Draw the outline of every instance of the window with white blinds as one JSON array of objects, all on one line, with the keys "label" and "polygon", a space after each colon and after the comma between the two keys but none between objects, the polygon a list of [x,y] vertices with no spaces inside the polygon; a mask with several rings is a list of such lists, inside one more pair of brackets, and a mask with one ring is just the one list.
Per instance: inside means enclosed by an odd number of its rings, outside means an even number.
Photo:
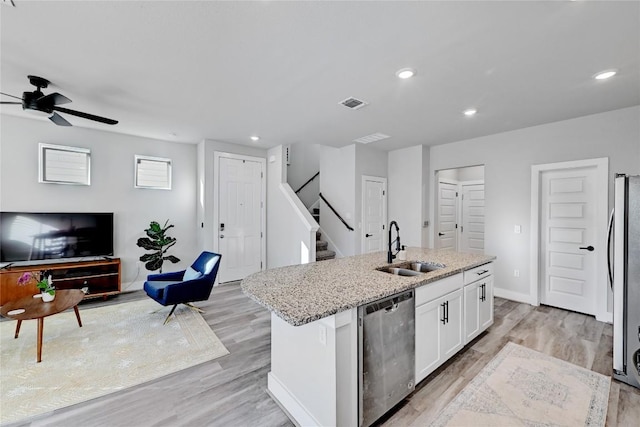
[{"label": "window with white blinds", "polygon": [[90,150],[85,148],[62,146],[41,143],[39,146],[39,183],[45,183],[68,184],[83,185],[90,185]]},{"label": "window with white blinds", "polygon": [[144,156],[140,155],[135,155],[135,188],[165,189],[170,190],[171,188],[171,183],[172,167],[170,159]]}]

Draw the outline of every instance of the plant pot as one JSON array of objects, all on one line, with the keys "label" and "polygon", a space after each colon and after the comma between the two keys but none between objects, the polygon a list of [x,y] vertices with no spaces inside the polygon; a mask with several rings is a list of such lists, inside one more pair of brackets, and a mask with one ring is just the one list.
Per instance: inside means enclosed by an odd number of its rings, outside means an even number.
[{"label": "plant pot", "polygon": [[48,292],[42,292],[42,298],[43,302],[50,302],[54,300],[55,296],[55,291],[52,295]]}]

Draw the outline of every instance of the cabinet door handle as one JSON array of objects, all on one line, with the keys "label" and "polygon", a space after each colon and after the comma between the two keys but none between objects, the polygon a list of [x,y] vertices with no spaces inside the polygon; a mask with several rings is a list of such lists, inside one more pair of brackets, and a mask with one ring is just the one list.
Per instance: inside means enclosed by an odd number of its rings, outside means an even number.
[{"label": "cabinet door handle", "polygon": [[449,323],[449,311],[448,309],[449,303],[447,300],[445,303],[445,319],[446,323]]},{"label": "cabinet door handle", "polygon": [[442,310],[442,318],[440,319],[442,323],[442,324],[446,324],[445,304],[447,303],[443,303],[441,304]]},{"label": "cabinet door handle", "polygon": [[481,292],[482,298],[481,296],[481,301],[485,301],[486,299],[486,285],[483,283],[481,286]]}]

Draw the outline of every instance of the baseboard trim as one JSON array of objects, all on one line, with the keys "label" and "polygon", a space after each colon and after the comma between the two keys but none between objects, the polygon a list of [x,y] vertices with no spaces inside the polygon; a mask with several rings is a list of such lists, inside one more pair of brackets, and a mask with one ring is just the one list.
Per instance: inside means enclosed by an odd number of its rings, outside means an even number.
[{"label": "baseboard trim", "polygon": [[531,295],[500,288],[494,287],[494,296],[514,301],[525,303],[536,306],[539,305],[538,303],[533,301]]},{"label": "baseboard trim", "polygon": [[613,324],[613,313],[609,312],[606,313],[601,315],[596,315],[596,320],[601,322]]},{"label": "baseboard trim", "polygon": [[274,400],[283,410],[292,421],[298,426],[320,426],[321,424],[307,410],[277,377],[271,372],[269,372],[267,380],[268,384],[267,385],[268,392]]}]

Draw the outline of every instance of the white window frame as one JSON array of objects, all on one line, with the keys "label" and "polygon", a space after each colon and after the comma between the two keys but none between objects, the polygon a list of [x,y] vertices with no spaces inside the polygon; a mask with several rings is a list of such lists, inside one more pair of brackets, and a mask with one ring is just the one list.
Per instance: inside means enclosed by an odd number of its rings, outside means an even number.
[{"label": "white window frame", "polygon": [[[83,185],[88,186],[92,183],[90,181],[91,171],[91,153],[89,149],[85,148],[65,146],[43,143],[39,143],[39,183],[47,183],[73,185]],[[48,164],[47,152],[55,152],[53,151],[80,154],[84,154],[85,167],[86,173],[84,177],[80,180],[57,180],[51,179],[47,176],[46,172]]]},{"label": "white window frame", "polygon": [[[172,160],[168,158],[164,158],[141,155],[134,155],[134,188],[147,189],[170,190],[172,189]],[[168,176],[166,181],[168,184],[167,186],[145,185],[139,184],[139,171],[138,167],[141,160],[146,161],[152,162],[163,163],[167,165],[167,172]]]}]

